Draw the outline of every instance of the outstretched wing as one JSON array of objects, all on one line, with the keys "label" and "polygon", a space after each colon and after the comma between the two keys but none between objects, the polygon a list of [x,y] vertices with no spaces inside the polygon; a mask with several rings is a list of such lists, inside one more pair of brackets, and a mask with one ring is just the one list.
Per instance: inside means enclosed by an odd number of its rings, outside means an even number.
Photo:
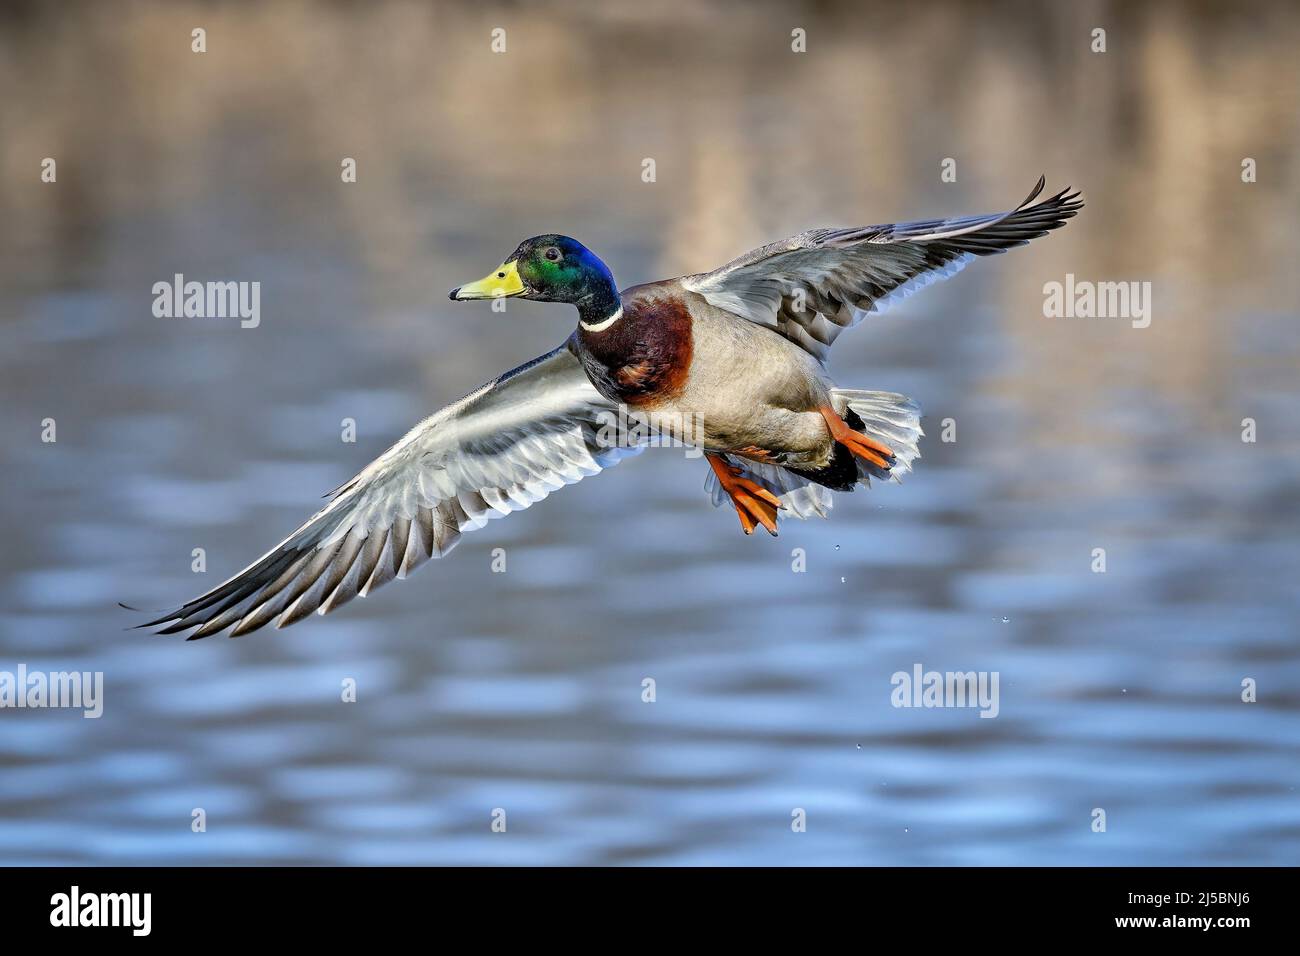
[{"label": "outstretched wing", "polygon": [[355,477],[335,491],[329,504],[263,557],[211,591],[142,626],[161,626],[160,634],[197,628],[188,639],[202,638],[232,626],[231,637],[249,633],[274,619],[281,628],[315,611],[323,614],[408,572],[430,558],[445,555],[466,531],[482,527],[490,519],[526,508],[558,488],[594,474],[643,448],[614,445],[601,430],[614,406],[595,391],[567,344],[507,373],[423,421]]},{"label": "outstretched wing", "polygon": [[988,215],[838,229],[816,229],[753,251],[712,272],[683,277],[680,283],[716,306],[775,330],[823,361],[839,332],[856,324],[864,315],[962,269],[973,257],[1000,253],[1060,227],[1082,207],[1077,194],[1066,191],[1030,206],[1042,191],[1045,180],[1041,177],[1031,194],[1013,211]]}]

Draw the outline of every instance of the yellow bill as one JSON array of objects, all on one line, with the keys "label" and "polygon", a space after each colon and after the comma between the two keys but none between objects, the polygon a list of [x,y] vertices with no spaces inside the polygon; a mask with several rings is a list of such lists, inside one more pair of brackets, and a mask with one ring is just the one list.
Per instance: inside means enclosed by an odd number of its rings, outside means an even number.
[{"label": "yellow bill", "polygon": [[517,263],[513,261],[503,264],[483,279],[453,289],[450,294],[451,300],[470,300],[517,296],[523,293],[525,289],[517,267]]}]

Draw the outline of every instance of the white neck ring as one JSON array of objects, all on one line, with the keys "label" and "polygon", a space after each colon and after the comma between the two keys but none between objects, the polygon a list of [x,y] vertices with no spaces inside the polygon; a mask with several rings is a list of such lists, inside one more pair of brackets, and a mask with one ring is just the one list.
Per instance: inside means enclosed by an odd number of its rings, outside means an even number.
[{"label": "white neck ring", "polygon": [[621,305],[616,311],[606,318],[598,322],[590,324],[580,319],[580,325],[585,331],[592,332],[599,332],[603,331],[611,326],[622,317],[623,313]]}]

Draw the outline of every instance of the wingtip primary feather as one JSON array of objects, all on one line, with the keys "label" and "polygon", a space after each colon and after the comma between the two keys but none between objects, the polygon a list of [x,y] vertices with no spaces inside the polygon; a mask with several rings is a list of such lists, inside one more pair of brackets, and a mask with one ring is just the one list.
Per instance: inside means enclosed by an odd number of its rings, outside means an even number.
[{"label": "wingtip primary feather", "polygon": [[1041,174],[1034,188],[1022,203],[1016,207],[1017,211],[1026,207],[1042,192],[1045,187],[1046,179],[1045,174]]},{"label": "wingtip primary feather", "polygon": [[[164,616],[137,624],[124,627],[123,631],[130,631],[156,627],[177,619],[175,613],[166,613]],[[118,601],[117,606],[125,610],[135,613],[150,613],[154,614],[161,613],[161,609],[146,610]]]}]

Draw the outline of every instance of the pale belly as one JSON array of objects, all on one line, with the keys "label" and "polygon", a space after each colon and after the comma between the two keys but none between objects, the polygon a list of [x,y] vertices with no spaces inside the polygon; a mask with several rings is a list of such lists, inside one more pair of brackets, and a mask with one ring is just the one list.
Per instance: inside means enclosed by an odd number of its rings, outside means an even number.
[{"label": "pale belly", "polygon": [[709,451],[724,451],[801,468],[819,468],[828,463],[834,450],[828,427],[817,408],[830,404],[830,381],[824,369],[812,356],[769,329],[728,318],[696,314],[694,324],[694,349],[690,374],[681,395],[642,411],[651,427],[682,442]]}]

